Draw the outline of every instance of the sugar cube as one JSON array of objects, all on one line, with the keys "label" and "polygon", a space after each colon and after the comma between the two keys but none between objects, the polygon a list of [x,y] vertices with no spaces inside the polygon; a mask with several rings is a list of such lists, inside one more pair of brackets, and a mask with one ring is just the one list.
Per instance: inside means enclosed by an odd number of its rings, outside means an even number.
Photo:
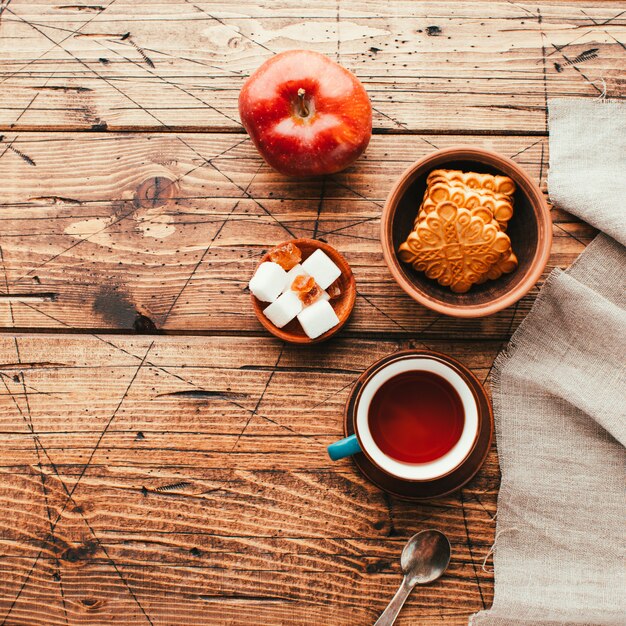
[{"label": "sugar cube", "polygon": [[295,318],[303,309],[303,305],[297,293],[288,290],[279,297],[262,312],[276,327],[281,328]]},{"label": "sugar cube", "polygon": [[284,291],[286,291],[290,289],[293,282],[298,276],[308,276],[308,274],[303,270],[301,265],[297,263],[297,265],[287,272],[287,282]]},{"label": "sugar cube", "polygon": [[314,277],[318,285],[323,289],[329,287],[341,274],[341,269],[320,249],[318,249],[302,263],[302,267],[305,272]]},{"label": "sugar cube", "polygon": [[249,283],[249,288],[252,294],[261,301],[268,302],[273,302],[281,293],[286,285],[287,277],[287,272],[277,264],[272,262],[265,262],[260,265]]},{"label": "sugar cube", "polygon": [[327,300],[321,298],[311,305],[302,310],[297,317],[306,335],[311,339],[315,339],[338,324],[339,320],[333,308]]}]

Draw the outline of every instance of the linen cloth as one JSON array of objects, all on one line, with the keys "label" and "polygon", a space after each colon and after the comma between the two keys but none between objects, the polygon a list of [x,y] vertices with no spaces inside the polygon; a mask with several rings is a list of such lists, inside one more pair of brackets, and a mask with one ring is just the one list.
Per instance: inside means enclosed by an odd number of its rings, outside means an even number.
[{"label": "linen cloth", "polygon": [[624,550],[626,407],[626,160],[626,104],[576,99],[561,99],[549,101],[549,193],[554,204],[603,230],[568,271],[553,270],[533,307],[494,366],[493,397],[502,480],[498,501],[496,539],[494,547],[495,593],[493,608],[470,617],[472,626],[626,625],[626,584]]}]

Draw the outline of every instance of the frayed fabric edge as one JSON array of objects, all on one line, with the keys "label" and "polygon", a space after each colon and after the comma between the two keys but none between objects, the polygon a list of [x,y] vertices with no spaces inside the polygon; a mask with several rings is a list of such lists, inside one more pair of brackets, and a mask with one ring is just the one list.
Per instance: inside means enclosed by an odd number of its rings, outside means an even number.
[{"label": "frayed fabric edge", "polygon": [[[505,347],[495,359],[492,372],[492,402],[494,414],[496,437],[496,443],[498,447],[500,436],[500,420],[502,405],[500,390],[505,367],[518,350],[527,328],[535,316],[537,307],[541,306],[552,286],[565,272],[559,268],[555,268],[548,276],[529,313],[519,326]],[[497,576],[495,559],[497,551],[498,537],[504,532],[512,529],[498,529],[500,522],[496,519],[496,532],[493,543],[490,548],[488,554],[494,554],[494,575]],[[492,609],[486,609],[471,615],[468,622],[468,626],[475,626],[475,616],[482,614],[489,614]],[[502,483],[506,481],[505,470],[500,460]],[[498,496],[498,501],[502,492],[502,488]]]}]

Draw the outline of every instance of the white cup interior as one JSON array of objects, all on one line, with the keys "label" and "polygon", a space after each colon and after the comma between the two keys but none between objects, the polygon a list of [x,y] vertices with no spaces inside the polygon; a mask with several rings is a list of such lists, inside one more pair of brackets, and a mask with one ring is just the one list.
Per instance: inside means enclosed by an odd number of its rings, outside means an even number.
[{"label": "white cup interior", "polygon": [[[367,381],[359,399],[356,414],[355,427],[361,446],[374,463],[388,473],[400,479],[420,481],[430,480],[443,476],[458,467],[467,457],[472,449],[478,429],[478,408],[473,394],[468,384],[456,371],[443,362],[427,357],[411,357],[390,363],[378,371]],[[368,415],[371,402],[376,392],[385,382],[398,375],[410,371],[426,371],[439,375],[450,383],[460,396],[464,412],[464,426],[459,440],[446,454],[432,461],[424,463],[408,463],[399,461],[383,453],[374,440],[370,431]]]}]

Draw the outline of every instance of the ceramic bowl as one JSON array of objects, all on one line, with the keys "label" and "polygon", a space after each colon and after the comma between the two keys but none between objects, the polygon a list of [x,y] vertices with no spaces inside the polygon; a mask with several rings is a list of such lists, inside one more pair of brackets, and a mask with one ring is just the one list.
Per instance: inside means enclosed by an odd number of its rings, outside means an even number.
[{"label": "ceramic bowl", "polygon": [[[448,315],[467,318],[490,315],[513,304],[525,295],[539,279],[549,258],[552,236],[552,223],[548,206],[542,192],[532,178],[515,162],[490,150],[472,147],[459,147],[439,150],[416,162],[401,175],[390,192],[383,210],[381,240],[385,260],[395,280],[404,291],[414,299],[432,310]],[[412,230],[414,220],[425,191],[427,175],[433,170],[438,168],[506,175],[513,179],[517,187],[514,197],[514,213],[506,232],[510,237],[513,250],[519,259],[519,266],[514,272],[472,287],[467,293],[457,294],[399,260],[397,253],[398,248]]]},{"label": "ceramic bowl", "polygon": [[[272,334],[286,342],[297,344],[310,344],[322,342],[332,337],[345,325],[354,307],[356,296],[356,283],[351,269],[347,261],[335,248],[321,241],[304,238],[290,240],[279,244],[277,248],[289,243],[296,245],[302,252],[302,261],[306,260],[315,250],[320,249],[341,269],[341,275],[338,280],[338,285],[341,291],[340,296],[331,302],[339,320],[339,324],[315,339],[311,339],[306,335],[297,319],[293,320],[282,328],[276,327],[262,312],[269,304],[261,301],[251,294],[252,304],[256,315],[261,324]],[[259,264],[270,260],[271,249],[263,256]]]}]

